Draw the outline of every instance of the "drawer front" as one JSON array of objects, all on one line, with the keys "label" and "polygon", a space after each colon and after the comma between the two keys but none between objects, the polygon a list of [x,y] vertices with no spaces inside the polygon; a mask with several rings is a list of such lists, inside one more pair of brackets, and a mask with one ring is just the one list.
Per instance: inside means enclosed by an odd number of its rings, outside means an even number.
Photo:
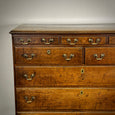
[{"label": "drawer front", "polygon": [[51,112],[41,112],[39,113],[17,113],[17,115],[115,115],[115,112],[75,112],[77,113],[73,112],[53,112],[55,113]]},{"label": "drawer front", "polygon": [[76,89],[72,88],[17,88],[16,91],[17,111],[33,111],[44,110],[51,111],[53,110],[58,111],[62,111],[67,110],[65,111],[80,110],[92,110],[111,111],[115,110],[115,89],[103,89],[105,88],[99,89],[96,88],[92,89],[88,88],[84,89],[82,88]]},{"label": "drawer front", "polygon": [[61,86],[74,86],[95,87],[115,87],[115,67],[113,66],[106,67],[102,66],[97,67],[93,66],[85,67],[47,67],[29,66],[24,67],[20,66],[18,66],[15,68],[16,72],[16,86],[21,87],[37,87],[37,86],[41,87],[41,86],[45,87],[50,86],[50,87]]},{"label": "drawer front", "polygon": [[[17,115],[78,115],[75,112],[41,112],[39,113],[39,112],[38,113],[17,113]],[[108,115],[111,115],[111,114],[108,114]],[[112,114],[113,115],[113,114]]]},{"label": "drawer front", "polygon": [[19,36],[15,37],[14,38],[14,44],[17,45],[58,45],[59,42],[57,41],[59,41],[57,36],[47,36],[44,35],[40,36],[21,36],[17,37]]},{"label": "drawer front", "polygon": [[66,48],[62,47],[58,48],[60,47],[54,47],[56,48],[52,47],[15,47],[15,56],[16,64],[31,64],[36,65],[34,64],[41,65],[81,65],[82,63],[82,49],[81,47],[77,47],[76,49],[76,47],[70,48],[71,47]]},{"label": "drawer front", "polygon": [[104,36],[99,37],[101,36],[62,36],[62,44],[67,45],[84,45],[82,44],[86,45],[85,44],[89,45],[93,45],[106,44],[106,37]]},{"label": "drawer front", "polygon": [[106,64],[111,65],[109,64],[114,65],[115,63],[115,47],[100,47],[102,48],[96,47],[98,48],[85,48],[85,64],[90,65],[100,65],[103,64],[101,65]]},{"label": "drawer front", "polygon": [[109,36],[109,44],[115,44],[115,36],[111,36],[110,38]]}]

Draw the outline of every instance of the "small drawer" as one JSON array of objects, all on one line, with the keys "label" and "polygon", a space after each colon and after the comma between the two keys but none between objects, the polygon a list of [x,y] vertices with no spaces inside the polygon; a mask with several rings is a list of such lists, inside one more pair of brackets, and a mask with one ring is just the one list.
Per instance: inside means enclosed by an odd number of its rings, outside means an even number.
[{"label": "small drawer", "polygon": [[42,35],[44,36],[24,36],[26,37],[22,36],[23,37],[19,36],[21,37],[14,37],[14,44],[19,45],[58,45],[58,41],[59,41],[57,36],[46,36]]},{"label": "small drawer", "polygon": [[18,111],[56,111],[75,111],[82,110],[87,111],[85,110],[94,111],[114,111],[115,109],[115,90],[112,88],[74,88],[17,88],[16,91],[17,110]]},{"label": "small drawer", "polygon": [[107,65],[105,64],[111,65],[115,65],[115,47],[96,47],[94,48],[85,48],[85,64],[88,65]]},{"label": "small drawer", "polygon": [[61,40],[63,41],[61,43],[65,45],[86,45],[84,44],[89,45],[93,45],[106,44],[106,37],[104,36],[64,36],[63,38],[63,35]]},{"label": "small drawer", "polygon": [[40,65],[81,65],[82,63],[83,58],[82,57],[82,47],[65,47],[67,48],[63,47],[15,47],[15,58],[16,64],[23,64]]},{"label": "small drawer", "polygon": [[55,67],[50,67],[42,66],[44,67],[34,66],[36,67],[30,66],[23,67],[21,66],[16,66],[15,71],[16,69],[16,86],[19,87],[76,87],[74,86],[79,87],[115,87],[115,67],[111,66],[105,66],[107,67],[102,66],[94,67],[96,66],[78,67],[62,67],[53,66]]},{"label": "small drawer", "polygon": [[115,36],[110,36],[109,39],[109,44],[115,44]]}]

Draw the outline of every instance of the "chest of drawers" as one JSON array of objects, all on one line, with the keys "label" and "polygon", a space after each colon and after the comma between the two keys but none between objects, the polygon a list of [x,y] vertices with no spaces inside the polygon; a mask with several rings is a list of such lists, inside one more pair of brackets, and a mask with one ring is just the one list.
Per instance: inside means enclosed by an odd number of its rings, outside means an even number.
[{"label": "chest of drawers", "polygon": [[115,24],[111,25],[22,25],[11,31],[13,44],[14,71],[15,89],[15,97],[16,111],[16,115],[115,115]]}]

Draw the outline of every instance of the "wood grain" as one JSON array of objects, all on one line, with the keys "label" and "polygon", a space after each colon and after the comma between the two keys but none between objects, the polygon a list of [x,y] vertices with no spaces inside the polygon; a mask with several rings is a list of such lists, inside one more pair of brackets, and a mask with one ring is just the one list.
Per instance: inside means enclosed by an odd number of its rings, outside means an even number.
[{"label": "wood grain", "polygon": [[55,113],[51,112],[47,113],[49,112],[44,112],[42,113],[17,113],[17,115],[115,115],[115,112],[70,112],[72,113],[68,112],[69,113],[65,112],[53,112]]},{"label": "wood grain", "polygon": [[115,44],[115,36],[110,36],[109,39],[109,44]]},{"label": "wood grain", "polygon": [[[57,47],[15,47],[15,54],[16,64],[23,64],[27,65],[25,64],[38,65],[81,65],[82,63],[83,58],[82,57],[82,47],[71,47],[73,48],[69,47],[68,48],[64,47],[59,47],[61,48]],[[30,56],[32,53],[35,54],[35,58],[34,56],[32,60],[28,60],[22,56],[24,55],[22,54],[28,54]],[[70,59],[70,55],[73,54],[74,54],[74,55],[73,59],[72,57],[70,61],[66,61],[66,58],[63,57],[63,54],[66,54],[68,59],[69,57]],[[51,54],[47,54],[47,51],[50,50]]]},{"label": "wood grain", "polygon": [[[89,24],[84,25],[80,24],[78,25],[72,24],[64,25],[66,24],[56,25],[45,24],[40,25],[34,24],[26,25],[21,25],[11,31],[12,36],[13,40],[13,51],[14,67],[15,95],[16,111],[16,115],[115,115],[115,62],[115,28],[115,24]],[[32,60],[28,60],[22,56],[25,52],[30,56],[33,52],[35,55]],[[23,96],[28,96],[29,100],[31,99],[31,96],[35,96],[35,100],[31,103],[27,104]],[[99,58],[101,53],[105,53],[105,57],[99,61],[92,55],[97,54]],[[41,42],[41,38],[45,38],[48,43],[49,39],[53,38],[55,42],[51,42],[50,45],[44,43],[46,42]],[[67,58],[69,58],[70,54],[74,54],[74,57],[70,61],[66,61],[62,54],[67,54]],[[89,38],[93,38],[93,43],[96,42],[97,37],[101,39],[100,43],[95,45],[89,42]],[[23,77],[25,73],[30,77],[34,72],[35,76],[32,80],[27,80]],[[71,38],[71,43],[73,43],[75,38],[79,40],[75,45],[71,45],[67,42],[67,38]],[[47,54],[47,50],[51,50],[51,54]],[[23,39],[24,45],[19,39]],[[29,38],[32,41],[27,44]]]},{"label": "wood grain", "polygon": [[[85,48],[85,64],[88,65],[107,65],[105,64],[111,65],[115,65],[115,47],[94,47],[96,48],[93,47],[91,48]],[[100,57],[100,55],[103,54],[105,55],[103,59],[101,60],[96,60],[96,57],[95,59],[94,54],[97,54],[99,59]]]},{"label": "wood grain", "polygon": [[25,24],[21,25],[17,27],[10,32],[12,34],[17,34],[26,33],[26,34],[30,33],[28,34],[32,33],[30,34],[35,33],[33,34],[37,33],[38,34],[43,33],[47,34],[45,33],[57,33],[61,34],[68,33],[66,34],[70,33],[68,34],[73,33],[91,33],[89,34],[94,33],[115,33],[115,24],[83,24],[85,25],[81,24]]},{"label": "wood grain", "polygon": [[[68,87],[69,86],[73,87],[77,86],[78,87],[115,87],[115,67],[113,66],[104,66],[98,67],[99,66],[80,67],[82,66],[76,67],[57,67],[53,66],[55,67],[50,67],[44,66],[46,67],[32,66],[18,66],[15,68],[16,72],[16,86],[19,87]],[[35,77],[30,81],[27,80],[24,76],[24,74],[27,74],[29,79],[32,76],[30,75],[35,74]],[[80,72],[83,70],[83,73]]]},{"label": "wood grain", "polygon": [[[93,110],[98,111],[98,110],[103,111],[111,111],[115,110],[115,91],[114,87],[113,89],[90,88],[92,89],[88,88],[77,88],[79,89],[73,88],[17,88],[16,91],[17,111],[31,111],[44,110],[53,111],[51,110],[60,111],[86,110],[89,111]],[[31,98],[31,96],[35,96],[35,100],[30,104],[26,103],[24,96],[28,96],[28,98]]]},{"label": "wood grain", "polygon": [[17,115],[76,115],[76,113],[74,112],[67,112],[69,113],[65,112],[45,112],[47,113],[43,112],[41,113],[17,113]]},{"label": "wood grain", "polygon": [[[75,35],[71,36],[73,35],[67,35],[65,36],[60,37],[63,38],[61,40],[63,41],[61,43],[64,45],[71,44],[69,43],[74,43],[74,38],[75,39],[79,40],[77,41],[79,42],[75,42],[75,45],[80,45],[78,44],[82,45],[87,44],[88,45],[92,44],[90,41],[89,43],[89,39],[93,39],[93,43],[97,43],[96,42],[96,39],[100,39],[100,42],[96,45],[102,44],[106,44],[106,37],[105,36],[101,36],[97,35],[99,36],[93,35],[81,35],[83,36]],[[67,41],[68,38],[72,41],[70,42]],[[95,45],[94,44],[94,46],[95,46]]]},{"label": "wood grain", "polygon": [[[19,35],[21,36],[16,36],[12,39],[14,39],[14,45],[22,45],[25,43],[27,43],[28,43],[28,44],[25,44],[26,45],[46,45],[47,47],[48,44],[45,43],[51,43],[49,45],[58,45],[59,43],[58,36],[54,35],[44,35],[30,36],[25,36]],[[42,42],[42,38],[43,38],[47,41],[43,42]],[[50,39],[53,39],[53,42],[49,42]],[[24,40],[24,42],[19,41],[21,40]],[[31,40],[31,42],[29,42],[29,44],[28,41],[29,40]]]}]

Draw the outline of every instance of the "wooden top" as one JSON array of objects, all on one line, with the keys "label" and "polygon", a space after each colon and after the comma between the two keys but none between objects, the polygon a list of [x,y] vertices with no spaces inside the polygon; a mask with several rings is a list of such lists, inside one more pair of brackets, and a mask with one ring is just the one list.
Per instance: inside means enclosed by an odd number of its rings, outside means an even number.
[{"label": "wooden top", "polygon": [[86,25],[78,24],[24,24],[22,25],[21,25],[14,29],[10,32],[11,34],[20,33],[115,33],[115,24],[84,24]]}]

